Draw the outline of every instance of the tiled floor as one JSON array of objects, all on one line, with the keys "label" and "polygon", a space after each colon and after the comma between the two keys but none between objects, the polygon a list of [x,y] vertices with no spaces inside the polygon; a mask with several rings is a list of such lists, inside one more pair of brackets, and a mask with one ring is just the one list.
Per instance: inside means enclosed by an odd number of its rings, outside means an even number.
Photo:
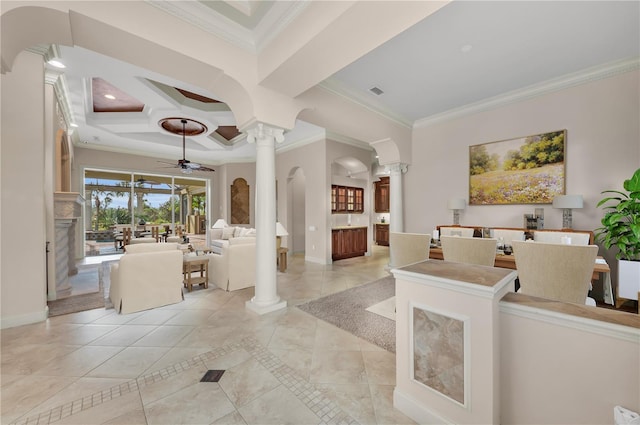
[{"label": "tiled floor", "polygon": [[[2,330],[1,399],[1,423],[147,424],[321,424],[326,423],[397,424],[414,423],[392,407],[392,394],[395,382],[395,355],[294,308],[296,304],[387,276],[388,248],[374,246],[373,256],[342,260],[328,267],[306,262],[294,255],[286,273],[278,273],[278,294],[289,303],[285,310],[259,316],[245,309],[244,303],[253,296],[253,288],[229,293],[216,289],[197,289],[185,295],[185,302],[136,314],[118,315],[112,310],[100,309],[51,318],[47,322]],[[225,370],[219,382],[199,382],[208,370]]]}]

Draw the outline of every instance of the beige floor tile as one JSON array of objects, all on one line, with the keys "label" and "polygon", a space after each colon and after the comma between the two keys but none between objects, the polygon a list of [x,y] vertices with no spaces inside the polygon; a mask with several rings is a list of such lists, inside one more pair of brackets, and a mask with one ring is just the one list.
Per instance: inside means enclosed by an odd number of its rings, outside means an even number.
[{"label": "beige floor tile", "polygon": [[273,389],[280,385],[279,381],[261,365],[255,359],[250,359],[242,363],[237,365],[225,371],[219,382],[220,386],[231,401],[237,407],[242,406]]},{"label": "beige floor tile", "polygon": [[125,324],[130,322],[142,314],[142,312],[137,313],[123,314],[119,314],[113,309],[108,309],[109,314],[102,317],[92,322],[92,324],[107,324],[120,325]]},{"label": "beige floor tile", "polygon": [[186,360],[191,359],[210,350],[209,348],[195,347],[173,347],[166,352],[163,356],[145,370],[144,374],[151,373],[179,363]]},{"label": "beige floor tile", "polygon": [[396,370],[395,365],[395,356],[393,353],[386,351],[366,351],[362,353],[369,384],[395,385]]},{"label": "beige floor tile", "polygon": [[242,417],[242,415],[236,411],[235,411],[213,422],[212,425],[246,425],[246,423]]},{"label": "beige floor tile", "polygon": [[3,351],[1,361],[1,368],[3,376],[6,374],[25,375],[30,374],[42,368],[55,359],[68,355],[81,347],[77,345],[39,344],[27,344],[23,345],[17,344],[12,344]]},{"label": "beige floor tile", "polygon": [[114,378],[92,378],[84,377],[78,379],[40,404],[35,407],[25,415],[29,417],[39,414],[74,401],[82,399],[89,395],[104,391],[128,381],[128,379]]},{"label": "beige floor tile", "polygon": [[394,386],[388,385],[381,385],[371,384],[370,389],[377,421],[378,425],[412,425],[416,424],[415,422],[393,407],[393,394]]},{"label": "beige floor tile", "polygon": [[317,416],[289,391],[281,385],[275,389],[267,393],[239,409],[240,413],[248,425],[276,424],[299,425],[311,425],[320,423],[320,418]]},{"label": "beige floor tile", "polygon": [[130,321],[129,324],[142,325],[160,325],[165,323],[179,313],[174,310],[153,309],[144,312],[144,313]]},{"label": "beige floor tile", "polygon": [[278,326],[275,331],[268,346],[269,348],[278,349],[310,349],[314,347],[316,329],[314,328],[288,327],[284,326]]},{"label": "beige floor tile", "polygon": [[142,374],[144,371],[159,359],[170,349],[166,347],[128,347],[123,350],[89,372],[86,376],[100,377],[135,378]]},{"label": "beige floor tile", "polygon": [[157,328],[157,326],[147,325],[129,325],[125,326],[121,326],[109,333],[89,343],[89,345],[98,346],[127,346],[133,344],[137,341]]},{"label": "beige floor tile", "polygon": [[186,388],[198,384],[208,369],[204,364],[173,375],[159,381],[147,384],[140,389],[140,394],[144,404],[148,405],[164,398],[169,397],[178,392]]},{"label": "beige floor tile", "polygon": [[[143,408],[142,403],[138,392],[132,392],[102,403],[90,408],[82,410],[72,415],[63,418],[55,424],[65,424],[90,425],[107,423],[115,420],[117,421],[122,420],[125,412],[140,412]],[[132,419],[132,422],[123,422],[129,424],[136,423]]]},{"label": "beige floor tile", "polygon": [[291,367],[306,380],[309,380],[312,361],[312,357],[313,351],[310,349],[291,349],[287,350],[270,348],[269,350],[273,353],[285,364]]},{"label": "beige floor tile", "polygon": [[313,355],[310,377],[310,381],[314,383],[332,383],[337,384],[360,383],[367,383],[367,378],[362,353],[359,351],[326,351],[315,349]]},{"label": "beige floor tile", "polygon": [[184,310],[180,312],[167,321],[165,324],[170,325],[199,325],[206,321],[213,313],[211,310],[203,309],[205,310],[192,310]]},{"label": "beige floor tile", "polygon": [[353,335],[332,325],[322,321],[318,321],[314,348],[321,350],[329,350],[360,351],[360,338]]},{"label": "beige floor tile", "polygon": [[100,347],[84,346],[67,355],[55,359],[42,368],[33,373],[41,376],[74,376],[78,377],[83,376],[124,349],[124,347]]},{"label": "beige floor tile", "polygon": [[101,325],[87,324],[50,339],[50,343],[58,344],[79,345],[85,345],[113,331],[119,327],[116,325]]},{"label": "beige floor tile", "polygon": [[253,357],[244,349],[240,349],[227,354],[216,358],[212,360],[205,360],[204,362],[207,368],[213,370],[227,370],[246,362]]},{"label": "beige floor tile", "polygon": [[225,345],[226,340],[234,334],[234,327],[201,326],[195,328],[191,333],[186,336],[176,344],[176,347],[200,347],[207,351],[211,349]]},{"label": "beige floor tile", "polygon": [[132,410],[123,413],[119,416],[104,422],[100,425],[147,425],[147,421],[143,407],[137,407]]},{"label": "beige floor tile", "polygon": [[56,323],[67,323],[86,324],[91,323],[99,319],[111,314],[111,312],[104,308],[100,308],[74,313],[52,317],[49,320]]},{"label": "beige floor tile", "polygon": [[0,406],[1,418],[0,423],[7,424],[29,412],[35,407],[74,382],[76,378],[70,378],[61,377],[28,375],[12,382],[12,383],[2,387],[2,391],[0,395]]},{"label": "beige floor tile", "polygon": [[338,404],[338,406],[355,419],[362,425],[371,424],[376,424],[376,418],[369,386],[368,384],[316,384],[324,395]]},{"label": "beige floor tile", "polygon": [[167,325],[159,327],[146,335],[134,343],[133,346],[165,347],[172,347],[195,329],[195,326],[173,326]]},{"label": "beige floor tile", "polygon": [[218,419],[231,413],[235,410],[232,404],[227,398],[217,383],[197,383],[181,390],[155,402],[145,406],[146,417],[149,425],[158,424],[210,424]]}]

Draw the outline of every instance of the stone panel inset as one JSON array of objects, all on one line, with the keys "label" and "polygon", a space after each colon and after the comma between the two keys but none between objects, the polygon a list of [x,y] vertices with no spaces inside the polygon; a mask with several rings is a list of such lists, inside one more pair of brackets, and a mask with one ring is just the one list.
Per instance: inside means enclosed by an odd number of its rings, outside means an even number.
[{"label": "stone panel inset", "polygon": [[414,306],[412,315],[413,325],[413,368],[415,380],[460,403],[465,405],[464,388],[465,365],[464,360],[464,322],[454,318],[419,308]]}]

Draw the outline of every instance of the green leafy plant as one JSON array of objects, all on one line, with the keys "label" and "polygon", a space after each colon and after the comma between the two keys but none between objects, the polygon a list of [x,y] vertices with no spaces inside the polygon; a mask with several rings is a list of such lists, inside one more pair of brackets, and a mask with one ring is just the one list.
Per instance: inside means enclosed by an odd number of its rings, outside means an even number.
[{"label": "green leafy plant", "polygon": [[597,205],[599,207],[604,205],[605,214],[601,221],[602,227],[596,229],[596,236],[598,241],[603,243],[607,249],[616,246],[619,250],[615,258],[625,260],[640,260],[640,170],[639,168],[629,180],[625,180],[623,186],[626,192],[611,190],[603,191],[602,194],[616,194],[616,196],[609,196],[601,200]]}]

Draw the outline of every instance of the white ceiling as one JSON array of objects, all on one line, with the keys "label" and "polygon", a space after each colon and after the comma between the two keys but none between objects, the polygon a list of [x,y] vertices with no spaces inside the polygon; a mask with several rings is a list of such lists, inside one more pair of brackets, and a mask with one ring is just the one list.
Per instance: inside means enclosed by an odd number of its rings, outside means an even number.
[{"label": "white ceiling", "polygon": [[[423,119],[525,87],[606,63],[640,57],[640,1],[566,1],[510,2],[454,1],[418,24],[338,72],[323,83],[410,126]],[[215,129],[217,125],[236,125],[229,110],[203,111],[178,102],[145,80],[149,79],[213,98],[217,96],[201,89],[79,48],[60,47],[74,118],[77,122],[76,137],[84,147],[135,153],[177,159],[181,156],[180,137],[166,133],[157,124],[159,119],[171,116],[187,116]],[[211,31],[220,22],[236,29],[234,39],[236,44],[255,51],[268,42],[261,34],[275,32],[276,16],[286,16],[289,23],[307,2],[206,1],[191,2],[156,1],[151,3],[170,12],[198,14],[203,28],[206,18]],[[91,77],[101,77],[148,105],[150,112],[141,120],[139,114],[97,114],[91,113],[91,91],[88,82]],[[248,160],[255,156],[255,146],[242,141],[229,148],[205,136],[187,139],[187,158],[212,165],[230,161]],[[283,148],[323,136],[325,130],[299,120],[295,129],[288,133]],[[377,86],[385,92],[377,97],[368,91]]]}]

